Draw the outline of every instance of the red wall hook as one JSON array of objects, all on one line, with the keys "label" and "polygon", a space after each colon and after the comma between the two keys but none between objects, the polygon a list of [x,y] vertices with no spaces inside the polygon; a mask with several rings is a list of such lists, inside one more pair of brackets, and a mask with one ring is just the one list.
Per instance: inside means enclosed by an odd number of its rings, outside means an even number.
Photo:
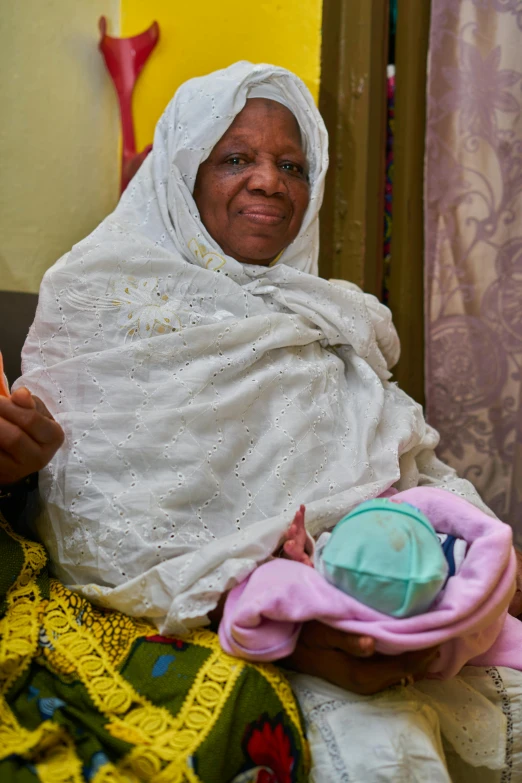
[{"label": "red wall hook", "polygon": [[99,27],[101,35],[99,46],[116,89],[120,110],[123,144],[122,155],[120,192],[124,191],[130,180],[152,148],[150,144],[139,153],[137,153],[132,112],[132,96],[135,84],[141,71],[159,39],[159,24],[155,22],[145,31],[138,35],[127,38],[116,38],[107,35],[107,19],[102,16],[99,21]]}]

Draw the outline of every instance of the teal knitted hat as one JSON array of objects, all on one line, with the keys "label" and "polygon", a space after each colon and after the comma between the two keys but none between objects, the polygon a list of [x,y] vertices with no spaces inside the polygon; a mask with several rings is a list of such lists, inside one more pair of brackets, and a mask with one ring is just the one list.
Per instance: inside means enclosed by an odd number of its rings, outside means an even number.
[{"label": "teal knitted hat", "polygon": [[387,499],[375,499],[359,505],[336,525],[323,551],[320,570],[328,581],[357,600],[383,613],[398,617],[405,617],[424,612],[428,609],[446,581],[448,566],[434,529],[425,515],[408,503],[396,503]]}]

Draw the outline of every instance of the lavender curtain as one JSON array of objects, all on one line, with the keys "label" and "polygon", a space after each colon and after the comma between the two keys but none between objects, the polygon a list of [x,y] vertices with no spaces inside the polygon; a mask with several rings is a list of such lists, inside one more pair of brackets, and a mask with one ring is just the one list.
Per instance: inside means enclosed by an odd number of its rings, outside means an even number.
[{"label": "lavender curtain", "polygon": [[499,517],[512,524],[518,545],[522,544],[522,0],[432,0],[429,61],[426,163],[426,368],[428,420],[441,432],[440,456],[473,482]]}]

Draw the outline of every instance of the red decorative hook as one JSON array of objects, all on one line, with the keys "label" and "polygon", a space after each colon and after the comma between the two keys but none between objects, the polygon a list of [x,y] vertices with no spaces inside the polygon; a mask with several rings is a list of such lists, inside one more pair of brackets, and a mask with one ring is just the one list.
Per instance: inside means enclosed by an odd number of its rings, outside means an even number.
[{"label": "red decorative hook", "polygon": [[159,26],[156,21],[145,31],[136,36],[125,38],[116,38],[107,35],[107,19],[102,16],[99,21],[99,27],[101,35],[99,46],[114,84],[118,97],[120,110],[123,142],[120,192],[124,191],[130,180],[153,147],[149,145],[141,152],[137,154],[132,113],[132,96],[135,84],[141,71],[159,39]]}]

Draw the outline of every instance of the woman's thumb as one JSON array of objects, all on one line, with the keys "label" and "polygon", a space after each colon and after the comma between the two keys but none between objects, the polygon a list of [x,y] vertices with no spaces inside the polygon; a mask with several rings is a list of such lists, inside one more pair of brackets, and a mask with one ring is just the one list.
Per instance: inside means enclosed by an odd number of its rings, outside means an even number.
[{"label": "woman's thumb", "polygon": [[21,387],[11,393],[11,400],[17,405],[24,408],[29,409],[33,409],[37,407],[30,392],[26,387]]}]

